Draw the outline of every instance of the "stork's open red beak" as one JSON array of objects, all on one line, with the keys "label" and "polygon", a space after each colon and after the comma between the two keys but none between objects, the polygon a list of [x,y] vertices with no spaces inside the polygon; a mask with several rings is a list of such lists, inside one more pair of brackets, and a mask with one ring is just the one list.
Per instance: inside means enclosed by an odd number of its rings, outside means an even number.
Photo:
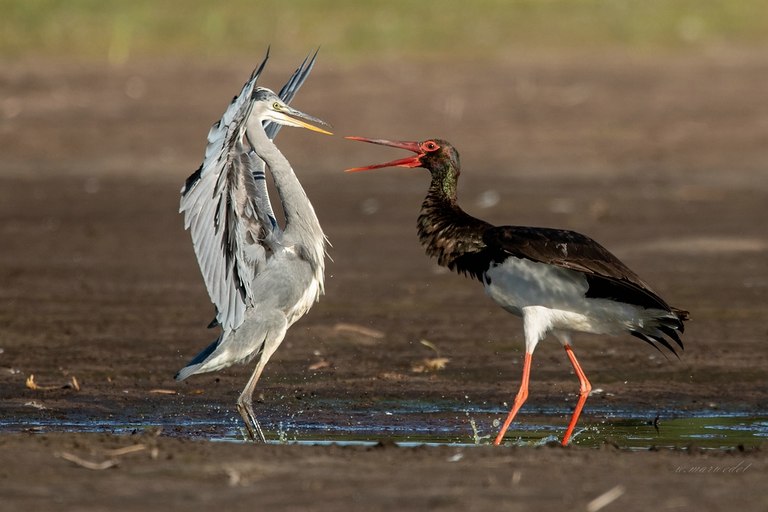
[{"label": "stork's open red beak", "polygon": [[357,172],[374,169],[388,167],[400,167],[413,168],[422,166],[420,159],[423,155],[419,142],[396,141],[392,141],[381,139],[371,139],[353,136],[349,136],[345,139],[365,142],[404,149],[417,153],[416,156],[396,160],[381,164],[346,169],[345,172]]}]

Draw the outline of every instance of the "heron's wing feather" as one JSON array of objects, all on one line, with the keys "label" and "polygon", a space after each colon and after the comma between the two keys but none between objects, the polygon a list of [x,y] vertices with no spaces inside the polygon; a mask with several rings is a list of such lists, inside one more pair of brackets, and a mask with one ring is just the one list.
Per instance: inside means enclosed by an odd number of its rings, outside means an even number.
[{"label": "heron's wing feather", "polygon": [[[269,49],[262,62],[254,71],[238,95],[234,97],[219,121],[214,123],[208,133],[208,141],[203,162],[199,168],[188,177],[181,192],[183,198],[205,176],[214,174],[228,164],[227,158],[231,156],[231,150],[242,137],[245,130],[245,123],[252,109],[252,93],[258,79],[269,57]],[[184,210],[183,199],[181,212]]]},{"label": "heron's wing feather", "polygon": [[252,160],[243,144],[246,121],[252,109],[252,93],[268,54],[230,104],[219,121],[210,129],[204,159],[199,169],[188,178],[181,192],[180,211],[184,214],[185,228],[190,230],[194,248],[209,295],[217,310],[217,320],[224,329],[234,329],[242,323],[246,308],[253,299],[252,280],[268,259],[268,247],[262,243],[273,230],[265,211],[252,175]]},{"label": "heron's wing feather", "polygon": [[[290,104],[291,101],[313,69],[317,55],[319,50],[316,50],[314,54],[306,57],[300,66],[296,70],[285,85],[281,89],[278,95],[286,104]],[[264,125],[265,132],[270,139],[274,139],[281,128],[281,125],[271,122],[266,122]]]}]

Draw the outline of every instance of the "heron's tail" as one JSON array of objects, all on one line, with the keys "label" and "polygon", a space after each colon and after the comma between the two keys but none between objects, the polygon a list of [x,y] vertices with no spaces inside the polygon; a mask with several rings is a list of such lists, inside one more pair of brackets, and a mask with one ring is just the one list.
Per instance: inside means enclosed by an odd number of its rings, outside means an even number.
[{"label": "heron's tail", "polygon": [[175,380],[181,381],[198,372],[206,360],[215,350],[223,339],[224,333],[197,355],[183,368],[175,375]]}]

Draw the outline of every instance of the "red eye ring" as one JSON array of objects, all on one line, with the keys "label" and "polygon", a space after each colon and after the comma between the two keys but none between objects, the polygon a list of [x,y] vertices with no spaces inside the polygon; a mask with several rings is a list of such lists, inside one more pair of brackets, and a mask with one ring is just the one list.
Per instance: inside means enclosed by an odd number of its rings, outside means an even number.
[{"label": "red eye ring", "polygon": [[436,151],[441,148],[438,144],[433,141],[429,141],[423,142],[421,145],[421,149],[427,152],[432,152]]}]

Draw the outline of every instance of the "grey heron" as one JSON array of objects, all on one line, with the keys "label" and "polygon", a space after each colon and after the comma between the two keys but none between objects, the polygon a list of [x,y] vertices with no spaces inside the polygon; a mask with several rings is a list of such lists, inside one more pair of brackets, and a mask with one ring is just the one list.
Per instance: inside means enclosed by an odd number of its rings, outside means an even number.
[{"label": "grey heron", "polygon": [[522,381],[512,407],[493,444],[500,444],[509,426],[527,398],[532,356],[535,346],[551,331],[561,342],[580,382],[579,398],[562,441],[563,446],[568,443],[592,386],[572,351],[571,332],[615,335],[628,332],[658,349],[660,345],[677,354],[667,337],[682,349],[683,344],[678,334],[684,331],[683,321],[688,319],[688,312],[670,306],[620,260],[595,241],[577,232],[557,229],[516,226],[494,226],[464,212],[457,203],[457,186],[460,168],[458,151],[449,143],[438,138],[419,142],[400,142],[349,136],[348,139],[384,145],[412,151],[415,155],[383,164],[347,169],[351,172],[387,167],[425,168],[431,173],[431,184],[418,219],[419,238],[428,255],[435,257],[440,265],[480,281],[488,295],[505,310],[522,318],[525,340],[525,352]]},{"label": "grey heron", "polygon": [[[266,440],[253,411],[252,396],[263,369],[284,338],[289,327],[305,314],[324,292],[324,260],[327,241],[312,205],[289,163],[272,141],[280,125],[305,128],[325,134],[329,132],[310,123],[326,125],[323,121],[292,108],[287,104],[311,71],[316,55],[304,61],[281,91],[281,96],[255,84],[269,57],[269,52],[218,121],[210,129],[204,159],[199,169],[188,178],[181,192],[180,210],[184,215],[184,225],[190,232],[195,252],[209,295],[216,309],[216,317],[212,324],[221,326],[221,334],[177,373],[176,380],[183,380],[194,374],[216,371],[238,363],[245,364],[257,358],[256,367],[237,401],[237,407],[251,439]],[[272,209],[266,184],[265,166],[270,169],[285,218],[284,226],[279,226]]]}]

